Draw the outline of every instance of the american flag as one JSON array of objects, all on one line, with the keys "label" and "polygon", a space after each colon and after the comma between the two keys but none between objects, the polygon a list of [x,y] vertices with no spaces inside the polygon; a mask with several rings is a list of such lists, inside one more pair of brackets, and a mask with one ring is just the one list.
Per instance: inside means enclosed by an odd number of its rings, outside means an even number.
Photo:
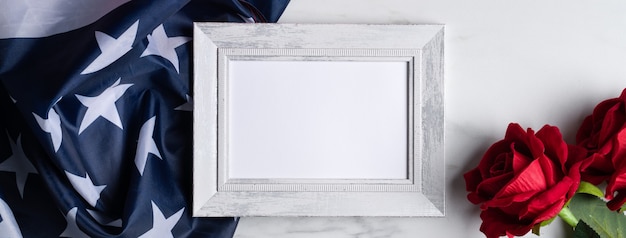
[{"label": "american flag", "polygon": [[276,22],[289,0],[165,0],[81,0],[0,1],[0,151],[0,237],[232,237],[237,224],[237,218],[195,218],[191,217],[192,173],[192,115],[193,93],[191,89],[192,21],[249,22]]}]

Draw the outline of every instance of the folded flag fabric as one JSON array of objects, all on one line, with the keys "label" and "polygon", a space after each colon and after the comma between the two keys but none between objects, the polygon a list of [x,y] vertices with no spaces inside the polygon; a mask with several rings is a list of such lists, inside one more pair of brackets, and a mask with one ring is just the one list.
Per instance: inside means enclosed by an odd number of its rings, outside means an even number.
[{"label": "folded flag fabric", "polygon": [[107,1],[95,0],[72,1],[64,0],[44,0],[40,1],[1,1],[0,6],[0,141],[0,237],[233,237],[238,218],[195,218],[191,217],[192,177],[192,123],[193,95],[191,91],[192,59],[192,22],[197,21],[242,22],[276,22],[288,4],[288,0],[111,0]]}]

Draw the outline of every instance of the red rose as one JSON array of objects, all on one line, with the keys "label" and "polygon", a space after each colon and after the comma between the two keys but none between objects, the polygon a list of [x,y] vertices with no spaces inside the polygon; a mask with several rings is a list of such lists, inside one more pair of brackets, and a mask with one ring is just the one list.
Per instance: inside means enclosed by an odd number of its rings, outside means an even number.
[{"label": "red rose", "polygon": [[[619,97],[606,100],[596,106],[592,114],[585,118],[577,133],[576,140],[577,144],[587,149],[588,153],[589,165],[583,166],[582,173],[583,180],[596,184],[607,181],[606,198],[612,200],[607,204],[611,210],[618,210],[626,200],[626,125],[626,88]],[[614,197],[617,192],[618,195]]]},{"label": "red rose", "polygon": [[525,131],[517,124],[510,124],[508,128],[504,139],[493,144],[485,153],[477,168],[465,173],[466,189],[470,192],[467,199],[474,204],[481,204],[481,218],[483,222],[480,229],[488,238],[503,236],[522,236],[532,229],[532,227],[557,215],[568,200],[572,198],[580,183],[580,162],[584,156],[584,152],[566,144],[558,128],[546,125],[535,134],[533,130],[529,129]]}]

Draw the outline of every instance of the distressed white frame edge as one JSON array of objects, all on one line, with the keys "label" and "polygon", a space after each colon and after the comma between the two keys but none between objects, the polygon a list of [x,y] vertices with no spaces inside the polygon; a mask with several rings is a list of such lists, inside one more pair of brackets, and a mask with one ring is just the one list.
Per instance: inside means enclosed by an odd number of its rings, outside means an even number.
[{"label": "distressed white frame edge", "polygon": [[[207,101],[205,106],[194,106],[193,115],[193,184],[192,208],[194,217],[200,215],[198,209],[204,206],[207,201],[217,193],[217,183],[212,183],[212,176],[217,175],[217,164],[209,162],[217,159],[217,153],[212,150],[208,150],[204,147],[198,146],[198,142],[202,141],[209,142],[209,147],[217,147],[217,141],[210,138],[217,138],[217,131],[211,128],[217,125],[217,117],[211,118],[204,115],[210,115],[213,111],[217,111],[217,87],[213,86],[217,81],[217,75],[208,70],[194,70],[193,77],[193,86],[194,92],[208,89],[212,91],[206,94],[198,93],[194,93],[195,101],[200,102]],[[198,28],[194,25],[193,33],[194,35],[193,45],[194,69],[202,67],[212,67],[217,68],[217,59],[209,57],[205,47],[212,51],[217,52],[217,48],[205,34]],[[207,120],[208,126],[199,126],[197,120]],[[195,159],[197,158],[209,158],[207,159]]]},{"label": "distressed white frame edge", "polygon": [[[411,25],[420,28],[429,28],[435,34],[427,36],[428,40],[420,48],[420,75],[414,75],[414,79],[419,83],[420,93],[414,102],[415,110],[420,109],[421,122],[414,126],[414,135],[421,136],[419,148],[414,149],[414,155],[418,156],[413,165],[419,167],[413,172],[420,175],[421,192],[393,192],[393,197],[385,196],[391,194],[387,192],[267,192],[218,192],[217,174],[217,151],[206,146],[217,148],[216,137],[217,117],[209,116],[217,111],[217,73],[202,69],[214,69],[218,67],[217,57],[208,57],[212,54],[217,55],[218,47],[207,35],[205,26],[218,23],[194,23],[194,95],[196,103],[194,109],[194,122],[204,121],[203,126],[194,123],[193,216],[378,216],[416,216],[437,217],[445,215],[444,157],[443,152],[444,135],[443,72],[443,25]],[[275,206],[285,201],[292,201],[289,206]],[[317,212],[311,213],[310,207],[318,207]],[[372,204],[371,197],[376,197],[376,205]],[[266,200],[251,199],[260,196]],[[320,204],[326,204],[326,208],[320,208]],[[204,90],[211,93],[197,93]],[[308,208],[303,210],[293,208]]]}]

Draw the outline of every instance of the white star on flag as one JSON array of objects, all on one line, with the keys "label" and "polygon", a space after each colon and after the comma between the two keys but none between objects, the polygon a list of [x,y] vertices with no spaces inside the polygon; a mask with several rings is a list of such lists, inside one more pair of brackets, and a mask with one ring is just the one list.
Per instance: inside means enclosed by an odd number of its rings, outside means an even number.
[{"label": "white star on flag", "polygon": [[95,72],[100,70],[104,68],[117,60],[132,49],[132,45],[134,42],[137,33],[138,25],[138,21],[137,21],[132,25],[123,33],[116,39],[105,33],[97,31],[95,31],[96,40],[100,49],[102,53],[80,73],[82,74],[87,74]]},{"label": "white star on flag", "polygon": [[175,49],[180,46],[191,40],[191,38],[182,36],[172,37],[168,37],[166,33],[162,24],[155,28],[151,34],[147,36],[149,43],[147,47],[142,54],[141,57],[152,55],[156,55],[161,56],[169,61],[175,68],[178,73],[179,71],[179,63],[178,56]]},{"label": "white star on flag", "polygon": [[92,207],[95,207],[97,202],[100,198],[101,192],[105,189],[106,185],[100,185],[96,186],[91,179],[87,173],[85,178],[73,174],[66,171],[65,172],[68,178],[75,189]]},{"label": "white star on flag", "polygon": [[90,237],[78,228],[76,221],[76,219],[78,208],[76,207],[71,208],[65,216],[65,218],[67,223],[66,227],[63,232],[58,236],[60,237],[83,238],[88,238]]},{"label": "white star on flag", "polygon": [[62,138],[61,123],[60,118],[54,108],[50,108],[47,115],[48,119],[44,119],[38,115],[33,112],[32,113],[42,130],[50,134],[53,146],[55,152],[57,152],[62,142]]},{"label": "white star on flag", "polygon": [[12,153],[10,157],[1,163],[0,164],[0,171],[15,172],[16,174],[16,182],[19,193],[21,198],[23,198],[24,189],[27,178],[30,173],[37,174],[37,171],[25,154],[22,147],[21,138],[20,134],[17,139],[17,143],[14,142],[11,137],[7,133]]},{"label": "white star on flag", "polygon": [[135,160],[135,164],[141,175],[143,175],[144,170],[146,165],[149,153],[153,154],[160,159],[162,159],[161,155],[159,151],[153,138],[152,139],[156,118],[156,116],[154,116],[147,121],[141,126],[140,132]]},{"label": "white star on flag", "polygon": [[20,229],[15,219],[14,215],[9,206],[4,200],[0,198],[0,217],[3,219],[0,222],[0,234],[4,237],[23,237]]},{"label": "white star on flag", "polygon": [[141,238],[173,238],[171,231],[178,222],[182,215],[184,210],[184,207],[168,218],[165,218],[164,215],[155,203],[151,200],[153,215],[153,227],[145,233],[138,237]]},{"label": "white star on flag", "polygon": [[101,116],[116,125],[121,129],[123,128],[115,102],[124,94],[127,89],[134,84],[120,84],[121,78],[99,95],[94,97],[83,96],[77,94],[75,95],[82,104],[88,108],[81,122],[80,121],[79,134],[80,134],[99,117]]}]

